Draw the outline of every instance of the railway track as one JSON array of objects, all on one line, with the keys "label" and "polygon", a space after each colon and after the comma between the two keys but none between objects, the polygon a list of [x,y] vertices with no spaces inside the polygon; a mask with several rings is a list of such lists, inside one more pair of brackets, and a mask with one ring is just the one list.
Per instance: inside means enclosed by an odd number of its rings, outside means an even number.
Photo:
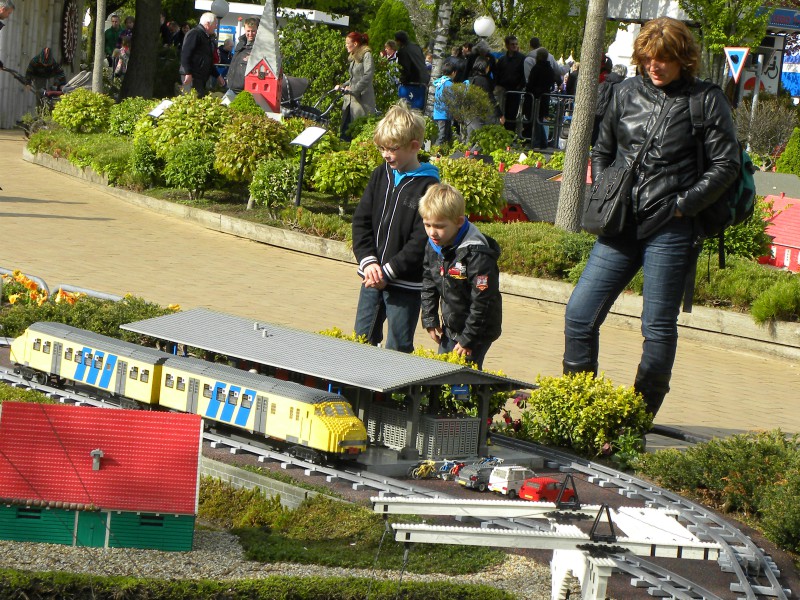
[{"label": "railway track", "polygon": [[[643,589],[651,596],[675,598],[679,600],[728,600],[732,598],[751,600],[787,600],[792,597],[791,591],[780,584],[781,572],[771,557],[738,528],[704,507],[634,476],[540,445],[494,434],[493,441],[496,445],[543,457],[547,468],[581,475],[590,483],[606,490],[613,490],[628,500],[642,501],[649,507],[670,509],[679,513],[679,520],[702,541],[718,543],[721,548],[719,567],[732,578],[729,596],[706,589],[704,580],[697,581],[659,564],[637,557],[620,554],[609,555],[617,570],[628,575],[632,586]],[[224,446],[232,453],[245,452],[255,455],[260,462],[273,461],[302,470],[305,475],[323,477],[329,482],[348,482],[353,488],[374,490],[378,495],[436,497],[445,498],[448,494],[426,488],[422,485],[369,472],[358,466],[343,468],[314,464],[262,447],[251,442],[233,439],[217,432],[206,432],[203,437],[215,447]],[[0,381],[19,387],[38,390],[58,402],[114,408],[120,408],[107,399],[89,396],[77,391],[60,389],[26,380],[5,368],[0,368]],[[491,519],[492,526],[499,527],[542,530],[542,521],[517,519]]]}]

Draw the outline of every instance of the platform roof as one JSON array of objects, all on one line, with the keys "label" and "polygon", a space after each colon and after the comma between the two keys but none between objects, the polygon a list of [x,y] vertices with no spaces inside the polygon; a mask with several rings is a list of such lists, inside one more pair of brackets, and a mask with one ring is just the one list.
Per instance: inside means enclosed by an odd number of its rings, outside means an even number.
[{"label": "platform roof", "polygon": [[347,385],[379,392],[392,392],[414,385],[429,386],[447,384],[465,384],[503,387],[507,389],[534,388],[533,384],[441,361],[425,358],[260,321],[256,321],[199,308],[144,320],[121,326],[126,330],[244,360]]}]

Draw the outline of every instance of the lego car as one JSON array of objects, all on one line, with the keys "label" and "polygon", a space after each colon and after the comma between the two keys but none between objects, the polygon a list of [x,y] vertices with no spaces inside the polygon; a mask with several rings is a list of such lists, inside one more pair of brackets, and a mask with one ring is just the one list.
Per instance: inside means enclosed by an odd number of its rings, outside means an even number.
[{"label": "lego car", "polygon": [[[563,483],[550,477],[534,477],[526,480],[520,488],[518,494],[521,499],[540,502],[556,502]],[[561,499],[562,502],[569,502],[574,496],[574,492],[571,488],[566,488]]]},{"label": "lego car", "polygon": [[495,466],[489,478],[489,482],[488,489],[501,494],[506,495],[512,500],[516,497],[521,486],[525,480],[536,475],[532,470],[526,467],[514,465]]},{"label": "lego car", "polygon": [[455,478],[455,481],[466,488],[483,492],[488,489],[489,478],[494,467],[475,464],[476,465],[468,465],[463,467]]}]

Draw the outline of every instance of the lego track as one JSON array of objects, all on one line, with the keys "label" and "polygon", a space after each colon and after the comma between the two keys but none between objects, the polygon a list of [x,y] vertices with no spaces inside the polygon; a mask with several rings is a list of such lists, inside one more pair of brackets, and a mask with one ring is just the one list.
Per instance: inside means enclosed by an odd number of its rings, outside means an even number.
[{"label": "lego track", "polygon": [[[701,569],[699,576],[693,578],[638,557],[621,554],[610,555],[618,571],[628,575],[632,586],[645,589],[650,596],[669,597],[681,600],[727,600],[731,598],[754,600],[778,599],[789,600],[791,591],[782,587],[779,581],[781,574],[774,561],[741,530],[702,506],[636,477],[549,447],[494,434],[493,443],[518,451],[543,457],[548,468],[579,475],[592,484],[606,490],[614,490],[624,498],[643,501],[647,506],[677,511],[681,522],[702,541],[718,543],[721,548],[720,569],[731,577],[730,589],[735,595],[724,595],[706,588],[706,580]],[[257,455],[259,461],[277,461],[303,470],[306,475],[324,476],[327,481],[347,482],[355,489],[370,489],[386,495],[440,497],[448,495],[428,489],[418,484],[378,475],[350,466],[345,469],[308,463],[245,441],[233,439],[218,433],[205,433],[204,437],[216,447],[223,446],[229,448],[231,453],[245,452]],[[80,392],[55,388],[25,380],[8,369],[0,368],[0,381],[19,387],[37,390],[60,402],[115,408],[119,407],[105,399],[87,396]],[[492,525],[525,529],[542,529],[542,523],[517,519],[513,522],[494,519]]]}]

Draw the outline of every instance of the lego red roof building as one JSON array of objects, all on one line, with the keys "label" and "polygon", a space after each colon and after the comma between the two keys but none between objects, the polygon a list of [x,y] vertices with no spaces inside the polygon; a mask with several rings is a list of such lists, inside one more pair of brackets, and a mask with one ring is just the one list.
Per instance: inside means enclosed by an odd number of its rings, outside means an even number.
[{"label": "lego red roof building", "polygon": [[793,199],[782,196],[767,196],[765,200],[773,203],[774,216],[770,220],[765,232],[773,238],[770,255],[765,262],[779,268],[784,268],[795,273],[800,272],[800,200]]}]

